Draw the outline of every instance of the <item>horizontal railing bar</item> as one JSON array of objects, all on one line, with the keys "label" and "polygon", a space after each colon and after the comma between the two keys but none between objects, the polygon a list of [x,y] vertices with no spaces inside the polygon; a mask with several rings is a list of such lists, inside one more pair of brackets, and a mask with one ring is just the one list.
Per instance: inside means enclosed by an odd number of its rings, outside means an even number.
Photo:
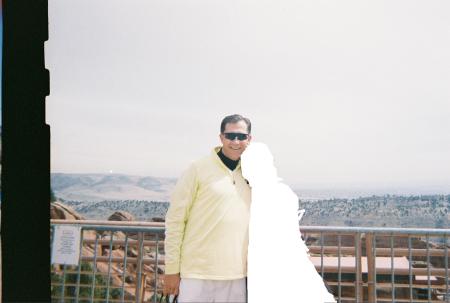
[{"label": "horizontal railing bar", "polygon": [[[316,253],[320,254],[322,252],[326,254],[329,253],[337,253],[338,251],[338,247],[336,246],[325,246],[324,244],[323,248],[323,250],[321,246],[308,246],[309,252],[312,253]],[[342,254],[353,254],[353,256],[355,252],[355,248],[353,247],[341,247],[340,250]]]},{"label": "horizontal railing bar", "polygon": [[[377,256],[390,256],[392,251],[388,248],[376,248],[376,252]],[[408,256],[409,252],[407,248],[394,248],[394,256]],[[427,250],[425,249],[411,249],[411,255],[414,256],[426,256],[427,254]],[[445,256],[445,253],[443,249],[429,249],[429,255],[432,256]]]},{"label": "horizontal railing bar", "polygon": [[[323,271],[326,273],[338,273],[338,267],[336,266],[323,266]],[[356,271],[355,267],[351,266],[341,266],[341,273],[353,273],[353,275]],[[319,272],[321,268],[321,266],[319,265],[315,265],[316,270]]]},{"label": "horizontal railing bar", "polygon": [[[64,287],[75,287],[78,285],[75,283],[69,283],[65,282],[64,284],[60,283],[56,283],[52,282],[51,285],[52,286],[60,286],[64,285]],[[89,284],[78,284],[80,288],[85,287],[85,288],[89,288],[93,285]],[[107,288],[109,287],[107,285],[97,285],[96,283],[95,288]],[[118,286],[110,285],[109,288],[112,289],[122,289],[121,286]]]},{"label": "horizontal railing bar", "polygon": [[[60,270],[54,270],[51,272],[60,275],[64,274],[63,273],[67,276],[68,275],[72,275],[78,274],[78,271],[71,270],[67,270],[64,272]],[[91,272],[80,271],[80,275],[83,276],[92,276],[94,272],[90,271]],[[120,277],[124,276],[123,272],[111,272],[111,276],[115,276]],[[109,274],[106,272],[100,272],[99,271],[95,272],[96,277],[97,276],[106,276]],[[125,276],[130,276],[132,274],[127,273]]]},{"label": "horizontal railing bar", "polygon": [[[434,276],[438,276],[445,277],[445,269],[437,268],[430,269],[430,274]],[[413,268],[412,273],[416,275],[427,276],[428,274],[428,268]],[[409,268],[404,269],[400,268],[394,268],[393,270],[395,275],[405,275],[409,276]],[[341,273],[355,273],[356,271],[355,266],[341,266]],[[324,266],[324,272],[329,273],[338,273],[338,266]],[[391,274],[392,272],[391,268],[377,268],[377,274]],[[321,267],[320,265],[315,265],[316,270],[319,271]]]},{"label": "horizontal railing bar", "polygon": [[[52,270],[52,273],[59,274],[57,275],[61,274],[62,275],[63,273],[67,275],[78,274],[78,271],[74,270],[68,270],[66,269],[64,273],[62,270]],[[111,275],[111,276],[115,276],[120,277],[124,276],[123,272],[122,271],[120,272],[115,271],[114,273],[112,270]],[[80,271],[80,275],[84,275],[85,276],[87,275],[92,276],[93,272],[91,271]],[[100,272],[98,271],[94,274],[97,276],[108,276],[108,273],[106,272]],[[130,273],[126,273],[125,276],[131,276],[134,274]]]},{"label": "horizontal railing bar", "polygon": [[[409,284],[395,283],[394,282],[394,286],[397,288],[409,288],[410,286]],[[433,289],[446,289],[446,288],[445,284],[441,284],[435,285],[437,284],[432,284],[431,287]],[[354,287],[356,283],[352,282],[340,282],[341,286],[350,287]],[[377,282],[377,287],[385,287],[390,288],[392,284],[390,283],[383,283]],[[425,284],[411,284],[411,287],[416,288],[426,288],[429,287]],[[334,285],[332,286],[338,285],[338,282],[330,281],[326,281],[327,285]],[[364,281],[361,285],[364,287],[368,287],[368,283]]]},{"label": "horizontal railing bar", "polygon": [[[388,248],[376,248],[377,256],[391,256],[391,250]],[[402,248],[394,248],[394,256],[409,256],[409,250]],[[337,246],[323,246],[323,252],[327,254],[336,253],[339,251]],[[427,254],[426,249],[411,249],[411,256],[426,256]],[[429,249],[429,256],[445,256],[445,252],[441,249]],[[354,256],[354,247],[341,247],[341,253],[349,255]],[[316,254],[321,252],[321,246],[309,246],[309,253],[316,253]],[[157,241],[144,240],[144,246],[156,246]],[[113,246],[121,245],[125,245],[125,240],[113,240]],[[111,240],[99,240],[96,242],[100,245],[109,245]],[[128,240],[128,245],[133,246],[138,245],[138,240]],[[84,240],[83,243],[86,244],[94,244],[96,240],[92,239],[93,240]],[[159,247],[163,248],[164,246],[162,241],[158,241]]]},{"label": "horizontal railing bar", "polygon": [[163,227],[147,226],[140,226],[136,227],[130,226],[113,226],[91,225],[86,225],[81,227],[84,230],[106,231],[121,231],[125,233],[128,232],[140,232],[152,234],[164,234],[165,230]]},{"label": "horizontal railing bar", "polygon": [[[394,256],[398,257],[401,256],[409,256],[409,250],[405,248],[394,248]],[[391,250],[388,248],[376,248],[377,256],[391,256]],[[336,246],[324,246],[322,251],[326,254],[337,253],[339,248]],[[411,249],[411,256],[426,256],[427,254],[426,249]],[[429,256],[445,256],[445,252],[441,249],[429,249]],[[355,251],[353,247],[341,247],[341,253],[353,256]],[[309,246],[309,253],[321,253],[321,246]],[[157,241],[143,240],[144,246],[152,247],[156,245]],[[121,245],[125,245],[125,240],[113,240],[113,246]],[[96,242],[100,245],[109,245],[111,240],[99,240]],[[136,246],[139,244],[137,240],[128,240],[128,246]],[[94,244],[96,240],[92,239],[88,239],[83,241],[84,244]],[[159,247],[164,248],[163,241],[158,241]]]},{"label": "horizontal railing bar", "polygon": [[450,229],[415,228],[393,228],[371,227],[353,227],[331,226],[299,226],[300,230],[303,232],[307,232],[308,234],[312,232],[320,232],[341,233],[346,232],[354,234],[357,233],[375,233],[379,235],[385,234],[390,236],[393,232],[394,234],[417,235],[450,235]]},{"label": "horizontal railing bar", "polygon": [[96,220],[73,220],[55,219],[51,219],[50,221],[52,225],[54,224],[77,225],[98,225],[121,226],[134,226],[157,227],[164,227],[165,223],[161,222],[157,222],[135,221],[118,221]]},{"label": "horizontal railing bar", "polygon": [[[69,299],[76,300],[77,298],[75,297],[66,296],[62,297],[58,296],[53,296],[50,298],[58,300],[65,299],[63,300]],[[132,303],[136,301],[134,299],[128,300],[124,299],[123,301],[120,299],[111,299],[110,297],[109,302],[123,302]],[[79,301],[85,300],[90,302],[92,298],[88,297],[78,297],[78,302]],[[105,298],[93,298],[92,301],[100,301],[104,302],[105,300]]]},{"label": "horizontal railing bar", "polygon": [[[75,287],[77,286],[77,284],[71,283],[64,283],[65,288],[66,287],[70,287],[68,286]],[[79,287],[82,288],[91,288],[92,286],[93,285],[80,284]],[[96,285],[95,288],[101,289],[108,288],[108,286],[106,285]],[[152,291],[153,293],[154,289],[153,285],[149,284],[148,284],[146,289]],[[110,285],[109,288],[112,289],[122,289],[122,287],[120,286],[114,286]],[[51,286],[62,286],[63,284],[61,283],[51,283]],[[124,288],[133,289],[134,291],[135,287],[136,286],[127,286]],[[164,289],[161,287],[157,287],[156,292],[161,291]]]},{"label": "horizontal railing bar", "polygon": [[[109,257],[107,256],[98,257],[97,255],[96,259],[97,263],[109,263]],[[117,257],[113,257],[111,263],[114,264],[123,264],[123,258]],[[85,256],[81,256],[81,261],[85,261],[93,263],[94,259],[94,257]],[[134,257],[127,257],[127,264],[136,264],[136,258]],[[146,264],[154,264],[154,262],[146,262]],[[54,272],[62,273],[62,271],[55,271],[54,269]],[[157,265],[164,265],[164,263],[160,263]],[[147,260],[152,260],[150,259],[144,259]]]},{"label": "horizontal railing bar", "polygon": [[[445,276],[445,269],[437,268],[433,268],[429,270],[431,275],[440,276]],[[418,275],[427,275],[428,273],[427,268],[413,268],[411,273]],[[341,266],[342,273],[355,273],[355,266]],[[324,272],[336,273],[338,270],[338,266],[324,266]],[[404,269],[394,268],[394,273],[402,275],[409,275],[409,269]],[[109,262],[109,256],[97,256],[96,261],[102,263]],[[111,260],[112,263],[121,264],[123,263],[123,257],[112,257]],[[392,269],[388,268],[377,268],[377,273],[385,273],[390,274]],[[143,264],[155,264],[155,259],[143,258]],[[137,261],[137,257],[127,257],[127,263],[135,264]],[[83,261],[94,261],[94,257],[83,256],[81,259]],[[165,261],[162,259],[158,259],[158,265],[164,265]],[[320,270],[320,265],[316,265],[316,270]]]},{"label": "horizontal railing bar", "polygon": [[[331,226],[300,226],[300,230],[304,232],[321,232],[319,231],[334,233],[338,232],[341,233],[347,232],[352,234],[359,233],[373,233],[390,235],[392,233],[410,235],[450,235],[450,229],[414,228],[395,228],[373,227],[353,227]],[[53,219],[51,221],[51,225],[60,224],[95,226],[101,227],[106,225],[110,226],[133,227],[155,227],[164,228],[165,224],[162,222],[129,221],[110,221],[102,220],[104,221],[90,220],[75,220]]]},{"label": "horizontal railing bar", "polygon": [[[123,257],[113,257],[110,259],[109,256],[97,256],[95,260],[98,262],[104,263],[107,262],[108,264],[111,259],[112,264],[113,263],[117,263],[122,264],[124,259]],[[142,261],[145,264],[155,264],[155,260],[147,258],[143,258]],[[131,263],[134,264],[138,261],[136,257],[127,257],[127,263]],[[81,259],[83,261],[94,261],[94,257],[83,256]],[[165,263],[163,259],[159,259],[158,261],[158,265],[164,265]]]},{"label": "horizontal railing bar", "polygon": [[[430,288],[435,289],[446,289],[445,284],[431,284]],[[426,284],[412,284],[411,283],[411,287],[416,288],[428,288],[428,285]],[[398,288],[409,288],[410,286],[409,284],[400,284],[394,283],[394,286]],[[377,287],[390,287],[391,285],[391,283],[383,283],[377,282]]]},{"label": "horizontal railing bar", "polygon": [[[428,268],[412,268],[412,273],[416,275],[427,276],[428,272]],[[445,269],[433,268],[431,269],[430,269],[429,273],[434,276],[445,276]],[[409,270],[407,267],[406,269],[400,268],[394,268],[394,271],[393,269],[395,275],[402,275],[409,276]],[[392,270],[389,268],[377,268],[377,274],[391,274]]]},{"label": "horizontal railing bar", "polygon": [[[108,225],[84,225],[80,224],[83,231],[84,230],[106,231],[110,231],[133,232],[141,232],[155,234],[164,234],[165,230],[165,228],[164,227],[154,226],[145,226],[117,225],[111,226],[113,225],[106,226]],[[60,224],[55,223],[51,226],[58,225]]]},{"label": "horizontal railing bar", "polygon": [[[355,282],[342,282],[341,280],[340,285],[343,286],[353,287],[355,286]],[[326,284],[329,285],[337,285],[340,283],[338,282],[330,281],[326,281]]]},{"label": "horizontal railing bar", "polygon": [[84,230],[107,231],[121,231],[126,233],[127,232],[141,232],[155,234],[164,234],[165,230],[163,227],[143,226],[136,226],[138,227],[130,226],[111,226],[91,225],[86,225],[81,227]]},{"label": "horizontal railing bar", "polygon": [[[394,248],[394,256],[409,256],[409,250],[405,248]],[[391,252],[390,248],[376,248],[377,256],[390,256]],[[328,254],[331,253],[338,253],[338,246],[323,246],[323,252]],[[441,249],[429,249],[429,256],[445,256],[445,252]],[[427,256],[426,249],[411,249],[412,256]],[[346,254],[351,254],[353,257],[355,251],[354,247],[341,247],[341,253]],[[320,253],[322,250],[320,246],[308,246],[310,253]],[[143,240],[144,246],[150,246],[148,247],[156,246],[157,241],[145,240],[144,242]],[[96,241],[100,245],[110,245],[110,240],[104,239]],[[113,246],[121,245],[125,245],[125,240],[113,240]],[[139,244],[137,240],[128,240],[128,246],[135,246]],[[82,242],[85,244],[94,244],[96,240],[92,239],[87,239]],[[158,241],[159,247],[164,248],[163,241]]]},{"label": "horizontal railing bar", "polygon": [[[143,240],[144,246],[156,246],[157,241],[147,240]],[[104,238],[96,242],[100,245],[108,245],[110,244],[110,240]],[[121,245],[125,246],[125,240],[113,240],[113,246]],[[140,243],[136,240],[132,239],[128,240],[128,246],[136,246]],[[95,239],[84,239],[83,242],[85,244],[95,244]],[[158,241],[159,246],[163,248],[163,241]]]},{"label": "horizontal railing bar", "polygon": [[[391,248],[376,248],[376,256],[391,256]],[[409,256],[409,250],[406,248],[394,248],[394,256]],[[429,249],[429,256],[445,256],[445,251],[442,249]],[[427,249],[411,249],[412,256],[427,256]],[[328,254],[333,253],[338,253],[338,246],[323,246],[323,252]],[[353,257],[355,251],[354,247],[342,247],[340,251],[344,254],[351,254]],[[322,250],[320,246],[309,246],[309,253],[320,253]]]},{"label": "horizontal railing bar", "polygon": [[[414,298],[413,301],[415,303],[419,302],[434,303],[442,303],[445,301],[439,300],[431,300]],[[377,302],[392,302],[392,298],[383,298],[377,297]],[[395,300],[396,303],[399,302],[411,302],[410,298],[406,299],[396,298]]]}]

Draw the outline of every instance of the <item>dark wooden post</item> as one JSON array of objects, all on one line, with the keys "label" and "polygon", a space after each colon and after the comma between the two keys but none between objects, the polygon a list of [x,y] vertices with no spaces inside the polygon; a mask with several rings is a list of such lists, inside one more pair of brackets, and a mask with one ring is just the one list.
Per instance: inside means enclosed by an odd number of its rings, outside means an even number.
[{"label": "dark wooden post", "polygon": [[49,76],[44,64],[44,41],[48,39],[48,0],[3,0],[2,5],[4,26],[3,35],[2,106],[2,144],[1,199],[2,283],[2,294],[3,302],[50,302],[50,218],[49,214],[50,192],[50,141],[49,126],[45,124],[45,97],[49,92]]},{"label": "dark wooden post", "polygon": [[372,303],[376,302],[376,286],[375,282],[376,278],[376,273],[374,272],[375,266],[376,266],[375,261],[373,242],[373,234],[371,233],[366,233],[366,254],[367,258],[368,280],[368,303]]},{"label": "dark wooden post", "polygon": [[363,301],[362,272],[362,256],[361,237],[361,233],[357,232],[354,236],[355,252],[356,271],[355,269],[355,298],[357,303],[361,303],[365,301]]}]

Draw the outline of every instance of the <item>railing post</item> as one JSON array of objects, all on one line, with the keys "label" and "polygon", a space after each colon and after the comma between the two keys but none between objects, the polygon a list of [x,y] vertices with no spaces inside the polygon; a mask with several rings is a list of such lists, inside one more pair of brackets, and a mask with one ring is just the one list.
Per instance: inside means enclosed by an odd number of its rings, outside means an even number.
[{"label": "railing post", "polygon": [[363,302],[362,281],[362,256],[361,258],[362,253],[361,242],[361,233],[357,232],[354,237],[355,251],[355,263],[356,268],[355,277],[355,298],[357,303],[359,303]]},{"label": "railing post", "polygon": [[144,236],[143,232],[138,232],[138,245],[137,266],[136,270],[135,287],[136,285],[135,292],[135,303],[141,303],[141,280],[142,270],[143,246],[143,242]]},{"label": "railing post", "polygon": [[155,252],[155,265],[154,276],[155,282],[153,292],[153,303],[156,303],[157,297],[158,291],[157,293],[158,281],[158,259],[159,241],[159,234],[156,234],[155,237],[156,241]]},{"label": "railing post", "polygon": [[371,233],[366,233],[366,252],[367,258],[368,280],[368,302],[371,303],[375,303],[375,294],[376,290],[375,285],[375,274],[373,270],[375,267],[375,261],[373,253],[373,247],[372,243],[373,239],[373,234]]}]

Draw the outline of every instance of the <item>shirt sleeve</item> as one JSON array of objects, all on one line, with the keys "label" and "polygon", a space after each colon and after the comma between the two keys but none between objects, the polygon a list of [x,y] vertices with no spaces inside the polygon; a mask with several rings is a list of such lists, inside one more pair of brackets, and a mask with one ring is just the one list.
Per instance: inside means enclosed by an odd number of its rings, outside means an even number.
[{"label": "shirt sleeve", "polygon": [[192,164],[181,176],[176,185],[172,194],[170,203],[165,220],[165,274],[175,274],[180,272],[180,256],[182,241],[184,237],[185,226],[189,216],[189,211],[196,196],[198,185],[196,167]]}]

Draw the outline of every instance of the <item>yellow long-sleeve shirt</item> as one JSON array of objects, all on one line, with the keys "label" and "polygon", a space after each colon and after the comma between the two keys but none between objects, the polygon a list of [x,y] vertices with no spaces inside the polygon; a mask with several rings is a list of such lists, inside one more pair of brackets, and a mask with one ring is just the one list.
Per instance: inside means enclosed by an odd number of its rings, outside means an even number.
[{"label": "yellow long-sleeve shirt", "polygon": [[220,280],[227,280],[243,278],[247,273],[248,228],[251,197],[250,187],[242,176],[240,163],[233,172],[227,168],[216,154],[221,147],[216,147],[209,156],[194,162],[182,175],[178,181],[172,194],[169,208],[166,215],[165,262],[165,274],[173,274],[180,273],[181,278],[190,278]]}]

